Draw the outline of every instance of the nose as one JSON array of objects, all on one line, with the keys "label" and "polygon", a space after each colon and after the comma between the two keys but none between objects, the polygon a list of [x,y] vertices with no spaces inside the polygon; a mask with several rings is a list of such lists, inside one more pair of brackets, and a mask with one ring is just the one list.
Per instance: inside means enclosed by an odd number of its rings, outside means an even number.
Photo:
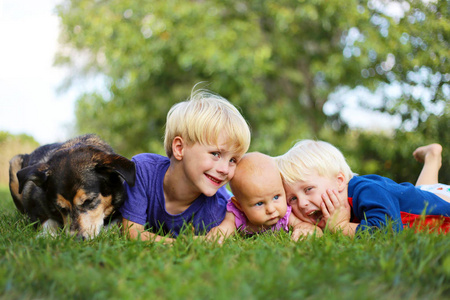
[{"label": "nose", "polygon": [[275,212],[276,209],[274,204],[272,203],[270,203],[266,205],[266,213],[269,215]]},{"label": "nose", "polygon": [[217,172],[222,174],[227,175],[229,174],[229,165],[228,161],[223,159],[218,162],[217,168]]},{"label": "nose", "polygon": [[309,204],[309,202],[303,197],[301,198],[299,198],[298,202],[298,206],[301,208],[306,208]]}]

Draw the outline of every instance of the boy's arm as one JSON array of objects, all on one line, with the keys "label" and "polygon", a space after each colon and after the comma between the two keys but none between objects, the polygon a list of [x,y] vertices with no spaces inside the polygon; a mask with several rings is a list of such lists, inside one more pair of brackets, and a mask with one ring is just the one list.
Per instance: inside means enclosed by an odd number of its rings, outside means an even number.
[{"label": "boy's arm", "polygon": [[233,213],[228,211],[227,211],[224,219],[221,223],[221,224],[211,229],[206,236],[206,240],[217,241],[218,243],[222,243],[224,239],[230,236],[235,234],[236,228],[235,221],[235,217]]},{"label": "boy's arm", "polygon": [[359,224],[350,222],[351,214],[351,209],[349,204],[347,200],[343,199],[343,200],[340,199],[338,193],[334,190],[327,190],[326,194],[323,194],[322,197],[323,201],[321,205],[323,216],[326,222],[326,226],[330,231],[334,233],[338,231],[342,231],[346,235],[350,236],[354,236],[356,232],[356,229]]},{"label": "boy's arm", "polygon": [[123,232],[128,238],[133,239],[145,241],[153,241],[155,242],[162,241],[165,243],[171,243],[175,241],[175,239],[158,235],[145,230],[145,228],[143,225],[136,223],[124,218],[122,218],[122,224],[123,224],[122,228]]},{"label": "boy's arm", "polygon": [[289,217],[289,221],[288,226],[293,228],[293,233],[292,231],[291,239],[297,242],[299,238],[302,238],[308,235],[314,234],[318,237],[321,237],[323,234],[322,230],[318,227],[310,223],[309,223],[302,221],[296,217],[292,212]]}]

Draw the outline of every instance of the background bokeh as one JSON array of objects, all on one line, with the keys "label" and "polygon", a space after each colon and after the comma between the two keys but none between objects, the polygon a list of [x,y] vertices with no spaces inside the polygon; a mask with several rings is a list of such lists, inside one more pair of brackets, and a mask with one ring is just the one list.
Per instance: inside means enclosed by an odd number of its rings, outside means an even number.
[{"label": "background bokeh", "polygon": [[[173,104],[188,97],[195,84],[224,96],[239,107],[252,129],[252,149],[274,155],[282,154],[298,140],[305,138],[322,139],[337,145],[346,155],[353,170],[361,174],[376,173],[400,181],[414,182],[422,166],[411,157],[415,147],[437,141],[447,149],[450,145],[450,85],[449,44],[450,34],[448,1],[293,1],[239,1],[235,0],[189,1],[172,1],[114,0],[108,1],[66,0],[57,2],[55,13],[59,22],[59,41],[54,64],[65,71],[59,82],[59,90],[69,90],[68,97],[75,97],[73,122],[66,127],[67,136],[90,132],[97,133],[122,154],[129,157],[140,152],[164,153],[162,139],[166,113]],[[444,152],[445,158],[440,178],[442,182],[450,183],[449,155]]]}]

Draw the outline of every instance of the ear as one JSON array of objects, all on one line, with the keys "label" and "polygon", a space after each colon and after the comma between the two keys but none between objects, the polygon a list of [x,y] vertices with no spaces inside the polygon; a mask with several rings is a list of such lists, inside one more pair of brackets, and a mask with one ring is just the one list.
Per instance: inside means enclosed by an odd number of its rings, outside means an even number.
[{"label": "ear", "polygon": [[136,177],[136,172],[135,163],[122,156],[115,154],[102,154],[95,157],[95,162],[97,163],[96,168],[98,170],[105,170],[109,172],[115,172],[120,176],[126,181],[129,186],[134,186]]},{"label": "ear", "polygon": [[241,207],[240,203],[239,203],[235,197],[233,197],[235,196],[231,197],[231,200],[234,205],[240,210],[242,210]]},{"label": "ear", "polygon": [[19,191],[18,189],[19,194],[21,194],[25,185],[28,181],[32,181],[33,182],[38,186],[42,186],[43,183],[47,180],[49,175],[50,175],[50,171],[47,164],[38,164],[37,165],[33,165],[22,169],[17,172],[17,176],[19,183]]},{"label": "ear", "polygon": [[176,136],[172,142],[172,149],[173,157],[178,160],[182,160],[182,159],[184,155],[184,150],[186,146],[186,144],[182,137],[178,136]]},{"label": "ear", "polygon": [[338,188],[338,192],[340,192],[344,191],[347,186],[347,180],[345,176],[342,172],[339,172],[338,177],[337,175]]}]

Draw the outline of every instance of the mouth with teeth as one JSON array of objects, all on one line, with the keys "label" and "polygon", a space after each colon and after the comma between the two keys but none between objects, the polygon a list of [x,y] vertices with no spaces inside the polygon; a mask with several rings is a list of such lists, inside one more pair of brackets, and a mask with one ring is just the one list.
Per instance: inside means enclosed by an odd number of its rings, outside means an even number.
[{"label": "mouth with teeth", "polygon": [[207,174],[204,175],[214,184],[218,186],[220,186],[223,181],[224,180],[220,180],[214,177]]},{"label": "mouth with teeth", "polygon": [[315,210],[305,214],[315,223],[313,224],[318,224],[322,219],[323,218],[323,214],[321,210]]}]

